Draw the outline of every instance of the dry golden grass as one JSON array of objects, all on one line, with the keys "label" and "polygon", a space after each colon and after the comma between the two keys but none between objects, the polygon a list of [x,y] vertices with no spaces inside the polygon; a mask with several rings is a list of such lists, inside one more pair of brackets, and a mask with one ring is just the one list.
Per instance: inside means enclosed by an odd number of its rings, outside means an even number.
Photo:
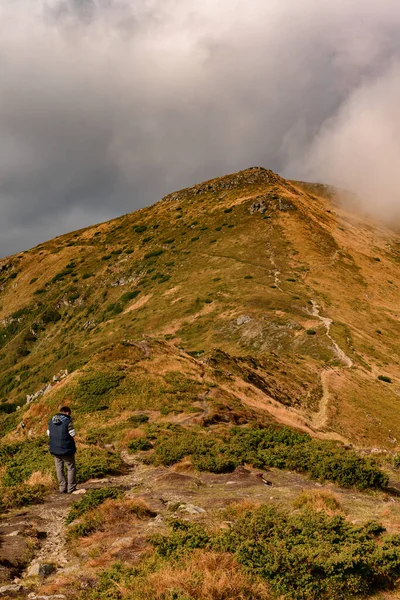
[{"label": "dry golden grass", "polygon": [[337,495],[328,490],[308,490],[302,492],[295,501],[294,504],[296,508],[309,508],[318,512],[324,511],[330,516],[338,514],[343,514],[344,511]]},{"label": "dry golden grass", "polygon": [[221,553],[197,551],[181,566],[166,566],[155,573],[148,576],[147,581],[149,591],[153,600],[164,600],[171,591],[184,593],[194,600],[267,600],[270,596],[266,585],[254,580],[247,576],[231,555]]},{"label": "dry golden grass", "polygon": [[225,516],[228,521],[234,521],[241,518],[246,512],[251,511],[258,508],[262,504],[259,502],[245,499],[240,501],[232,503],[226,508],[225,512]]},{"label": "dry golden grass", "polygon": [[34,471],[26,481],[27,485],[38,485],[38,484],[42,485],[49,490],[54,488],[55,481],[52,474],[48,471],[43,472],[41,471]]},{"label": "dry golden grass", "polygon": [[135,518],[140,519],[148,519],[156,516],[156,513],[147,505],[145,501],[139,498],[132,499],[117,500],[111,499],[104,502],[97,510],[104,518],[105,524],[110,526],[115,525],[119,525],[126,520],[130,521]]},{"label": "dry golden grass", "polygon": [[194,471],[194,469],[190,457],[185,457],[180,461],[172,466],[171,470],[178,473],[186,473]]},{"label": "dry golden grass", "polygon": [[146,436],[145,432],[141,429],[139,428],[135,428],[137,429],[131,429],[127,430],[124,434],[123,441],[127,443],[132,440],[142,438]]}]

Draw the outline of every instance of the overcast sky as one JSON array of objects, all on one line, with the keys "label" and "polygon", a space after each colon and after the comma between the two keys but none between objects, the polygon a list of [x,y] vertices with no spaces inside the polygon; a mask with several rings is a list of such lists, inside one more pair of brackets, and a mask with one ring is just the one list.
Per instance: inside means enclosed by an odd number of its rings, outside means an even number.
[{"label": "overcast sky", "polygon": [[55,235],[117,216],[156,201],[165,194],[212,177],[259,164],[289,177],[318,180],[357,190],[364,197],[366,206],[389,218],[400,217],[400,85],[400,3],[394,0],[168,0],[0,0],[0,256],[28,248]]}]

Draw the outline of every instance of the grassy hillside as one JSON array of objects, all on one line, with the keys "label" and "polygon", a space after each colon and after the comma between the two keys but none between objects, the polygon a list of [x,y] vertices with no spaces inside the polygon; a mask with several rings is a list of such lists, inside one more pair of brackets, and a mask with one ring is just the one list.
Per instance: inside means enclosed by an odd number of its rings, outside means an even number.
[{"label": "grassy hillside", "polygon": [[[2,597],[62,597],[83,600],[206,600],[339,599],[372,597],[389,600],[400,597],[394,589],[400,577],[400,509],[392,486],[398,479],[400,437],[399,292],[400,237],[392,230],[341,208],[331,187],[286,181],[269,170],[254,168],[173,193],[149,208],[51,240],[33,249],[0,261],[0,511],[0,580],[9,582],[22,574],[22,581],[0,590]],[[48,495],[54,488],[54,474],[46,436],[47,419],[64,403],[72,407],[78,447],[78,476],[88,492],[71,506],[76,497]],[[35,559],[57,568],[47,580],[35,578]]]},{"label": "grassy hillside", "polygon": [[[400,401],[399,334],[400,238],[395,233],[361,216],[346,213],[336,203],[329,187],[286,181],[270,171],[257,167],[171,194],[153,206],[105,223],[56,238],[31,250],[0,261],[0,381],[2,432],[11,439],[43,432],[46,419],[61,399],[70,402],[85,429],[89,413],[92,421],[118,419],[121,411],[150,410],[155,414],[188,413],[197,410],[198,396],[212,390],[212,410],[220,410],[219,403],[241,413],[255,412],[259,418],[298,426],[320,437],[335,437],[363,447],[376,446],[395,450],[400,436],[399,405]],[[107,400],[85,406],[80,385],[88,374],[114,378],[118,385],[106,392]],[[61,370],[68,370],[68,376],[29,405],[25,399],[45,388]],[[22,434],[16,427],[23,418],[27,426]]]}]

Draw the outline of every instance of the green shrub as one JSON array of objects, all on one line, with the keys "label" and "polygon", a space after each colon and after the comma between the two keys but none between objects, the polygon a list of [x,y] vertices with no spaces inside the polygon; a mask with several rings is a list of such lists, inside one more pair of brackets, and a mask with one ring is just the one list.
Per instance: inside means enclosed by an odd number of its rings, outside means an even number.
[{"label": "green shrub", "polygon": [[19,405],[15,403],[7,403],[9,402],[0,404],[0,413],[10,414],[11,413],[15,412],[19,407]]},{"label": "green shrub", "polygon": [[44,499],[46,491],[45,487],[41,484],[33,485],[20,484],[12,487],[0,489],[0,509],[1,511],[13,509],[28,505],[42,503]]},{"label": "green shrub", "polygon": [[87,273],[83,273],[82,278],[84,280],[85,280],[94,276],[93,273],[89,273],[85,272]]},{"label": "green shrub", "polygon": [[103,519],[100,514],[92,513],[84,517],[81,522],[74,525],[67,531],[67,535],[66,537],[68,541],[78,538],[82,537],[86,537],[99,530],[103,528]]},{"label": "green shrub", "polygon": [[159,278],[158,283],[159,284],[161,284],[166,282],[170,280],[171,279],[170,275],[163,275]]},{"label": "green shrub", "polygon": [[10,279],[15,279],[17,277],[18,273],[11,273],[9,276]]},{"label": "green shrub", "polygon": [[125,303],[137,297],[141,292],[141,290],[135,289],[137,290],[130,291],[123,294],[120,298],[120,302]]},{"label": "green shrub", "polygon": [[146,423],[149,421],[149,417],[147,415],[143,414],[139,414],[137,415],[133,415],[128,418],[129,423],[136,425],[140,425],[141,424]]},{"label": "green shrub", "polygon": [[56,309],[52,308],[48,308],[42,315],[41,318],[44,324],[54,323],[60,320],[61,319],[61,315],[60,314]]},{"label": "green shrub", "polygon": [[52,282],[54,283],[58,281],[62,280],[67,276],[71,275],[73,271],[73,269],[71,268],[67,268],[62,271],[58,273],[52,278]]},{"label": "green shrub", "polygon": [[204,548],[211,545],[212,538],[203,525],[196,523],[179,520],[173,520],[170,524],[171,532],[169,536],[157,534],[151,538],[151,542],[156,549],[158,554],[163,557],[175,557],[183,553],[188,550],[199,548]]},{"label": "green shrub", "polygon": [[128,445],[128,447],[132,452],[145,451],[146,451],[152,448],[152,446],[150,442],[145,438],[135,438],[137,439],[133,439]]},{"label": "green shrub", "polygon": [[141,225],[133,227],[133,228],[136,233],[142,233],[147,230],[147,226],[143,225],[139,226]]},{"label": "green shrub", "polygon": [[249,279],[253,279],[253,276],[249,275],[247,275],[243,277],[245,278],[243,279],[251,280]]},{"label": "green shrub", "polygon": [[106,373],[96,372],[85,375],[80,379],[76,388],[76,396],[79,400],[77,407],[78,413],[85,413],[92,412],[104,409],[104,400],[109,397],[112,390],[119,386],[124,376],[119,373]]},{"label": "green shrub", "polygon": [[123,312],[124,308],[119,302],[113,302],[113,303],[108,305],[106,309],[107,311],[113,313],[114,315],[118,315]]},{"label": "green shrub", "polygon": [[36,282],[38,278],[36,277],[35,277],[31,279],[29,283],[30,285]]},{"label": "green shrub", "polygon": [[175,240],[175,238],[169,238],[165,240],[162,242],[165,244],[172,244]]},{"label": "green shrub", "polygon": [[323,512],[317,512],[307,509],[291,515],[267,504],[238,514],[225,530],[209,531],[202,524],[178,520],[171,521],[168,535],[156,534],[150,540],[159,556],[178,561],[193,550],[199,548],[232,553],[238,562],[243,565],[250,575],[266,579],[275,597],[297,600],[344,600],[360,595],[364,596],[380,590],[392,589],[400,574],[400,535],[383,535],[385,530],[379,523],[371,522],[358,526],[345,521],[342,516],[329,516]]},{"label": "green shrub", "polygon": [[228,213],[232,212],[233,208],[232,207],[224,209],[224,213]]},{"label": "green shrub", "polygon": [[123,470],[124,464],[119,454],[110,452],[98,447],[93,448],[84,448],[79,451],[76,456],[77,470],[77,482],[80,483],[87,481],[89,479],[101,478],[111,474],[120,474]]},{"label": "green shrub", "polygon": [[87,512],[96,508],[109,498],[115,499],[120,497],[123,493],[121,489],[114,487],[107,487],[103,488],[89,490],[83,498],[73,503],[66,520],[67,525]]},{"label": "green shrub", "polygon": [[112,258],[111,254],[107,254],[109,255],[103,255],[101,258],[101,260],[106,261]]},{"label": "green shrub", "polygon": [[34,294],[37,295],[43,294],[46,293],[47,290],[43,288],[42,288],[35,290]]},{"label": "green shrub", "polygon": [[316,330],[312,329],[307,329],[306,331],[307,335],[316,335],[317,331],[316,333]]},{"label": "green shrub", "polygon": [[146,237],[142,239],[142,244],[145,244],[149,242],[153,239],[150,235],[149,237]]},{"label": "green shrub", "polygon": [[388,477],[380,470],[372,459],[358,456],[354,451],[345,449],[342,445],[333,442],[314,440],[307,434],[300,433],[287,427],[275,427],[271,426],[262,429],[248,428],[234,428],[220,437],[213,433],[179,429],[171,435],[166,433],[158,435],[152,459],[153,464],[172,465],[190,454],[193,464],[200,470],[207,470],[213,472],[228,472],[242,464],[248,463],[258,468],[272,467],[306,473],[313,479],[332,481],[343,487],[355,487],[359,489],[376,488],[380,489],[388,484]]},{"label": "green shrub", "polygon": [[164,253],[164,251],[163,249],[159,249],[145,254],[144,257],[146,259],[159,256]]},{"label": "green shrub", "polygon": [[390,377],[382,375],[379,375],[378,378],[378,380],[389,383],[392,383],[392,381]]},{"label": "green shrub", "polygon": [[2,485],[5,487],[17,486],[27,480],[31,474],[35,471],[46,469],[51,470],[53,462],[49,452],[47,435],[30,440],[26,440],[22,442],[9,445],[0,446],[0,456],[5,467],[5,473],[2,480]]},{"label": "green shrub", "polygon": [[381,536],[385,529],[377,523],[368,523],[362,526],[357,526],[347,522],[340,516],[330,517],[323,512],[303,511],[299,514],[289,515],[270,506],[265,505],[252,511],[248,511],[223,535],[219,543],[223,549],[234,553],[240,563],[253,573],[267,580],[276,594],[285,598],[315,600],[342,600],[357,595],[366,595],[377,589],[384,589],[393,585],[400,574],[400,536]]}]

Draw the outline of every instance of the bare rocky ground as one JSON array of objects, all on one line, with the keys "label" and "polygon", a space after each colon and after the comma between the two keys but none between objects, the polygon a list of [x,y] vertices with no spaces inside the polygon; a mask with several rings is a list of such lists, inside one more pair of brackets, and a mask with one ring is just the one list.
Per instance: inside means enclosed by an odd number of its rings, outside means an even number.
[{"label": "bare rocky ground", "polygon": [[[67,544],[65,520],[72,503],[83,496],[54,494],[49,495],[44,503],[5,515],[0,523],[0,598],[28,598],[32,600],[62,600],[70,597],[64,586],[59,591],[57,581],[78,580],[83,588],[95,580],[97,567],[126,559],[131,563],[139,559],[146,547],[146,538],[155,531],[163,528],[166,518],[173,516],[190,519],[199,519],[207,524],[220,523],[223,518],[223,510],[231,503],[246,501],[258,503],[269,502],[284,508],[292,508],[294,500],[305,490],[328,489],[335,493],[348,519],[357,524],[377,518],[392,532],[400,533],[400,498],[379,492],[366,494],[313,482],[298,474],[273,470],[262,472],[240,467],[234,473],[220,475],[193,472],[184,462],[171,468],[156,468],[142,464],[133,455],[125,454],[123,457],[129,468],[124,475],[98,480],[91,480],[82,487],[81,491],[106,486],[117,486],[126,491],[127,497],[144,500],[157,516],[149,520],[115,527],[112,532],[95,534],[74,544]],[[387,599],[400,597],[395,594],[378,596]]]}]

